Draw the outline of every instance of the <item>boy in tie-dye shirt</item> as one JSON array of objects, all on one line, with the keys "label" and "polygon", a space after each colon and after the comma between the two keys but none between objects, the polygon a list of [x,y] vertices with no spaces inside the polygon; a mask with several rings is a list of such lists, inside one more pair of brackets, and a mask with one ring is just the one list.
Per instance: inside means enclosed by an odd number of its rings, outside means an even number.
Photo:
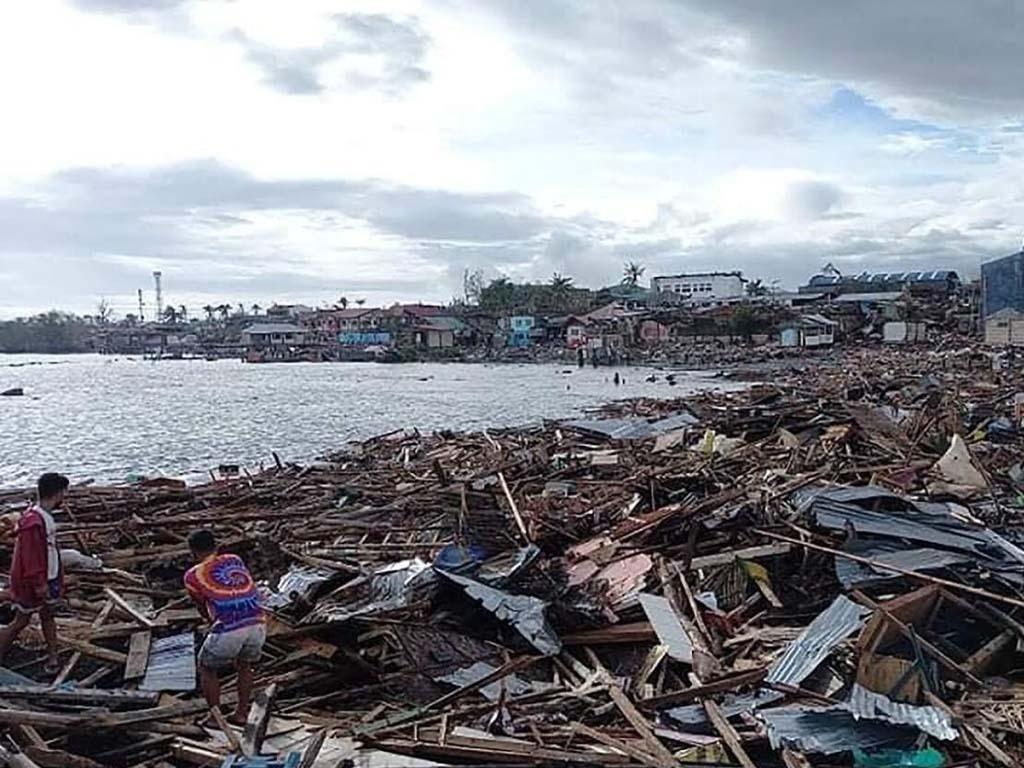
[{"label": "boy in tie-dye shirt", "polygon": [[244,724],[250,704],[254,676],[253,664],[259,660],[266,639],[264,614],[254,580],[241,558],[232,554],[218,554],[216,540],[209,530],[199,530],[189,536],[189,545],[197,565],[188,570],[184,578],[186,590],[210,625],[210,631],[199,653],[199,670],[202,689],[210,708],[219,707],[220,699],[219,671],[234,667],[237,672],[238,700],[235,712],[229,719],[237,724]]}]

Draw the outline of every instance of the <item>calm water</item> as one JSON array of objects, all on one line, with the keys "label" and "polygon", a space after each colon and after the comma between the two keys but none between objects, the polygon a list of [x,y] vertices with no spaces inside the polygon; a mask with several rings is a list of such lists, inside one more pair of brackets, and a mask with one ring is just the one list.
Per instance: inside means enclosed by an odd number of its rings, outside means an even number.
[{"label": "calm water", "polygon": [[137,474],[193,477],[226,462],[252,466],[272,462],[271,450],[286,460],[310,460],[349,441],[405,427],[467,429],[524,424],[544,418],[561,418],[613,399],[642,395],[668,397],[725,385],[703,374],[681,374],[672,388],[658,371],[658,383],[644,382],[651,370],[619,368],[627,383],[616,388],[611,382],[612,370],[540,365],[424,364],[245,364],[235,361],[150,361],[94,356],[0,356],[0,391],[23,386],[26,397],[0,397],[0,487],[29,485],[43,470],[63,470],[75,480],[120,481]]}]

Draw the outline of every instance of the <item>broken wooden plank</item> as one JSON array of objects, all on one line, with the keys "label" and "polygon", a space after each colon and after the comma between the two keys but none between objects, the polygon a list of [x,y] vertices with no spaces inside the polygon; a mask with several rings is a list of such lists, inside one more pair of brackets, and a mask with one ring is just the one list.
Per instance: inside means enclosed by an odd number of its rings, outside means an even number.
[{"label": "broken wooden plank", "polygon": [[[83,654],[79,651],[74,651],[53,682],[54,687],[60,685],[66,681],[80,660]],[[108,599],[94,620],[90,623],[90,641],[92,638],[91,633],[98,629],[108,618],[114,607],[114,602]]]},{"label": "broken wooden plank", "polygon": [[125,681],[137,680],[145,675],[149,658],[152,636],[150,631],[141,631],[131,635],[128,655],[123,676]]},{"label": "broken wooden plank", "polygon": [[655,757],[627,743],[606,734],[602,731],[577,722],[572,725],[573,730],[638,761],[653,768],[661,768],[662,763]]},{"label": "broken wooden plank", "polygon": [[675,759],[672,754],[655,735],[650,724],[638,710],[622,689],[609,681],[608,692],[610,697],[617,707],[641,738],[646,747],[645,751],[650,753],[660,768],[675,768]]},{"label": "broken wooden plank", "polygon": [[272,683],[267,687],[259,692],[249,711],[242,739],[242,753],[247,757],[254,757],[259,755],[266,733],[277,690],[277,683]]},{"label": "broken wooden plank", "polygon": [[737,733],[714,700],[705,698],[703,705],[709,719],[733,755],[744,768],[758,768],[751,759],[744,749]]},{"label": "broken wooden plank", "polygon": [[77,651],[86,656],[115,664],[120,666],[125,664],[127,660],[127,655],[122,653],[98,646],[76,639],[58,636],[58,640],[59,644]]},{"label": "broken wooden plank", "polygon": [[58,688],[42,685],[35,686],[27,685],[0,685],[0,696],[7,698],[44,701],[65,704],[100,705],[113,706],[123,704],[133,704],[139,706],[151,706],[157,704],[158,694],[149,692],[117,689],[76,688]]},{"label": "broken wooden plank", "polygon": [[111,600],[125,613],[143,628],[149,630],[153,629],[155,625],[152,619],[145,616],[133,606],[122,596],[113,589],[109,587],[104,587],[104,594]]},{"label": "broken wooden plank", "polygon": [[512,495],[502,472],[498,471],[497,475],[501,488],[512,513],[518,530],[526,543],[532,543],[524,522],[517,505]]},{"label": "broken wooden plank", "polygon": [[233,753],[241,753],[242,749],[242,745],[234,731],[234,729],[224,716],[219,707],[214,707],[210,709],[210,714],[226,738]]}]

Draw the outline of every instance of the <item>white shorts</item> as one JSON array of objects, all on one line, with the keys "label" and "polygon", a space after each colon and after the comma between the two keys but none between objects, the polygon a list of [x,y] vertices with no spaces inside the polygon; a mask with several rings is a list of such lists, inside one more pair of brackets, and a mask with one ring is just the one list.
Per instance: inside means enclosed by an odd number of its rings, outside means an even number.
[{"label": "white shorts", "polygon": [[198,662],[201,667],[214,670],[220,670],[233,667],[237,661],[256,662],[260,659],[266,638],[266,626],[261,623],[226,632],[208,634],[198,654]]}]

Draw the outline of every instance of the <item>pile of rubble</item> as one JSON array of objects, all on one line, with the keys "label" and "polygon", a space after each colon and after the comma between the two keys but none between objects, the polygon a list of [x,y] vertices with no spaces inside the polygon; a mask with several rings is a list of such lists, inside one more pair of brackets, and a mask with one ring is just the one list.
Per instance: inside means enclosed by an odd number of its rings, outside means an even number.
[{"label": "pile of rubble", "polygon": [[[1012,370],[976,369],[968,355],[917,356],[861,350],[830,369],[776,370],[770,383],[676,400],[620,402],[582,419],[475,434],[398,432],[356,444],[305,468],[281,463],[261,473],[190,487],[168,480],[114,488],[76,486],[60,524],[66,563],[74,568],[67,611],[58,619],[65,664],[55,679],[43,674],[41,636],[28,637],[0,673],[0,715],[8,760],[47,767],[214,765],[234,754],[301,754],[301,767],[338,765],[594,765],[889,766],[1020,765],[1024,760],[1024,559],[1019,522],[1024,504],[1024,378]],[[245,730],[210,730],[197,724],[209,714],[194,688],[199,618],[181,590],[190,530],[208,527],[264,581],[270,636],[256,681],[262,692]],[[0,511],[17,511],[28,497],[22,492],[0,495]]]}]

